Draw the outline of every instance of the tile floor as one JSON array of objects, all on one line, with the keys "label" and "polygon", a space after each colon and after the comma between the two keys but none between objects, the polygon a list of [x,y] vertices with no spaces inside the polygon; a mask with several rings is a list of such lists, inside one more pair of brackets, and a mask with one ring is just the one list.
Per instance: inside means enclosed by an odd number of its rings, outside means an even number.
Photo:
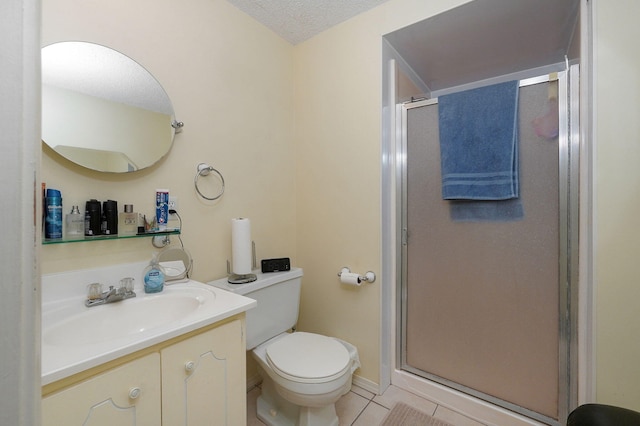
[{"label": "tile floor", "polygon": [[[386,415],[396,402],[401,401],[427,413],[434,417],[447,422],[455,426],[481,426],[483,424],[461,415],[451,410],[419,397],[396,387],[390,386],[383,395],[377,395],[357,386],[353,385],[351,391],[340,399],[336,404],[336,409],[340,422],[340,426],[375,426],[380,424]],[[260,388],[256,387],[247,393],[247,426],[265,426],[256,416],[256,401],[260,393]]]}]

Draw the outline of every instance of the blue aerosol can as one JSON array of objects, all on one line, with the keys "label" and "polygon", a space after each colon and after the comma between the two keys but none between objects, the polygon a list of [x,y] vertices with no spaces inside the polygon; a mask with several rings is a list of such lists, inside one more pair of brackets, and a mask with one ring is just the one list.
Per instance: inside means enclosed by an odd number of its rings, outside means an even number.
[{"label": "blue aerosol can", "polygon": [[46,213],[45,218],[45,239],[58,239],[62,238],[63,223],[62,200],[60,191],[55,189],[46,189],[45,206]]}]

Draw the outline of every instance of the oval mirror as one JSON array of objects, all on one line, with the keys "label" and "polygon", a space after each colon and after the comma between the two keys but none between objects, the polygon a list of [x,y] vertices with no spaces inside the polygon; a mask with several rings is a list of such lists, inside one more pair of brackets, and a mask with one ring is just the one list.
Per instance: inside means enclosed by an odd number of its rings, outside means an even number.
[{"label": "oval mirror", "polygon": [[42,48],[42,140],[60,155],[77,164],[96,171],[120,173],[136,171],[151,166],[168,153],[172,145],[175,132],[182,124],[175,121],[173,108],[170,99],[160,84],[146,69],[130,58],[112,49],[96,44],[85,42],[60,42]]},{"label": "oval mirror", "polygon": [[165,274],[165,281],[167,284],[186,281],[189,277],[192,267],[192,259],[189,253],[184,248],[174,248],[168,247],[158,253],[158,261]]}]

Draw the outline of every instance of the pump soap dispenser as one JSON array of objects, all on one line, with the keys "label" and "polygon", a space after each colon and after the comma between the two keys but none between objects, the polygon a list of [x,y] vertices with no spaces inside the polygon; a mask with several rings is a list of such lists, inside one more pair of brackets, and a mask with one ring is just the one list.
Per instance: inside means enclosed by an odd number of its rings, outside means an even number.
[{"label": "pump soap dispenser", "polygon": [[163,289],[165,278],[165,274],[163,269],[160,265],[158,259],[156,255],[154,255],[149,265],[145,269],[143,273],[144,289],[145,293],[154,293],[161,292]]}]

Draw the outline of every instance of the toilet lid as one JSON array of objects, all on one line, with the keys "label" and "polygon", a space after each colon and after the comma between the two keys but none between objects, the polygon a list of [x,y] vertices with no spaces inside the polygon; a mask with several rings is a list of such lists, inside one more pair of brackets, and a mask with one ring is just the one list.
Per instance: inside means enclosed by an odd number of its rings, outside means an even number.
[{"label": "toilet lid", "polygon": [[325,336],[311,333],[295,332],[284,337],[269,345],[266,351],[268,363],[278,375],[293,381],[300,381],[305,382],[317,379],[331,380],[340,376],[350,367],[350,355],[345,346],[335,339]]}]

